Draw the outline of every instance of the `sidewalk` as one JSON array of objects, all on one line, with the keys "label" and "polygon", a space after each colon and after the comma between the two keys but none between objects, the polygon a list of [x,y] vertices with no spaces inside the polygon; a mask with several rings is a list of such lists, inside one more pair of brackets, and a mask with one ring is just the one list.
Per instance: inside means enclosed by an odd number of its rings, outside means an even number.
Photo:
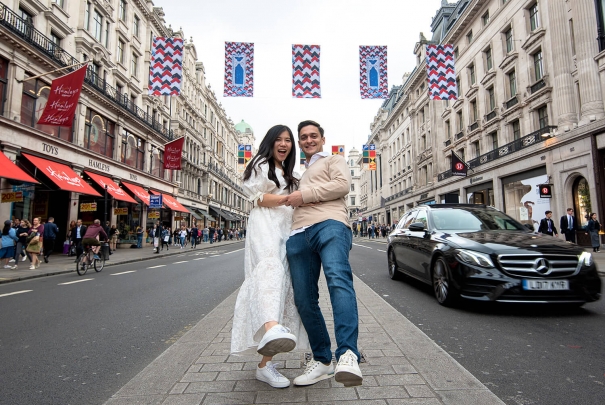
[{"label": "sidewalk", "polygon": [[[345,388],[332,378],[311,386],[276,389],[255,379],[255,372],[260,356],[230,356],[230,332],[237,291],[225,300],[107,401],[106,405],[144,404],[149,405],[272,404],[299,403],[320,405],[333,404],[376,405],[501,405],[505,404],[427,336],[355,276],[354,281],[357,294],[360,323],[359,348],[366,361],[360,365],[364,378],[362,387]],[[304,371],[305,352],[294,352],[274,356],[280,370],[287,378],[292,379]],[[322,275],[320,285],[320,302],[329,330],[333,331],[333,321],[328,292]]]},{"label": "sidewalk", "polygon": [[[16,270],[0,268],[0,284],[11,282],[52,275],[71,272],[76,270],[75,257],[55,253],[49,257],[49,263],[44,263],[42,256],[40,256],[41,262],[40,267],[35,270],[29,270],[30,262],[27,260],[23,262],[19,261],[18,266]],[[104,266],[108,266],[134,262],[145,260],[151,260],[170,255],[174,255],[194,250],[189,246],[182,249],[178,247],[171,246],[169,250],[164,250],[157,254],[153,254],[153,248],[149,246],[139,249],[119,249],[109,257]],[[212,244],[208,243],[201,243],[195,249],[199,250],[204,249],[216,248],[236,243],[242,243],[242,248],[244,239],[238,241],[234,240],[217,242]],[[16,263],[9,263],[12,265]]]}]

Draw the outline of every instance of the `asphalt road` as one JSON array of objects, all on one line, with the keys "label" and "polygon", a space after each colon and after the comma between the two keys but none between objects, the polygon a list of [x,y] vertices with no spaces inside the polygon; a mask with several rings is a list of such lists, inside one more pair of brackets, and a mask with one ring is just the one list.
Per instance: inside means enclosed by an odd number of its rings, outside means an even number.
[{"label": "asphalt road", "polygon": [[472,303],[453,309],[440,306],[433,297],[431,288],[415,280],[393,281],[388,277],[386,250],[386,244],[357,239],[351,254],[351,261],[355,274],[401,313],[416,325],[508,405],[569,405],[573,404],[598,405],[605,403],[605,301],[601,300],[575,309],[539,306],[488,305]]},{"label": "asphalt road", "polygon": [[[91,270],[83,277],[72,273],[0,285],[0,351],[1,355],[0,382],[0,404],[20,405],[65,404],[82,405],[103,403],[243,283],[243,244],[236,244],[209,250],[191,251],[185,248],[184,255],[108,267],[98,274]],[[1,295],[21,291],[29,291],[7,296]]]}]

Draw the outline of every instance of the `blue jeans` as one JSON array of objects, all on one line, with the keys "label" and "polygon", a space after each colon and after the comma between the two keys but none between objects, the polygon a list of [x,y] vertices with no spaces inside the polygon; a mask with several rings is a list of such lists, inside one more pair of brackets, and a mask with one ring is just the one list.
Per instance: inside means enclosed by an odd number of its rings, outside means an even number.
[{"label": "blue jeans", "polygon": [[207,243],[208,241],[208,236],[209,235],[205,234],[204,233],[203,238],[204,243]]},{"label": "blue jeans", "polygon": [[360,358],[357,346],[358,332],[358,315],[356,295],[353,286],[352,271],[349,262],[349,252],[352,247],[352,231],[342,223],[334,220],[326,220],[310,227],[301,232],[290,237],[287,242],[287,254],[292,280],[295,302],[310,341],[314,359],[326,364],[331,362],[332,357],[330,337],[319,304],[319,293],[318,282],[322,265],[328,288],[333,311],[334,327],[337,346],[335,354],[337,361],[348,348]]},{"label": "blue jeans", "polygon": [[137,248],[142,248],[143,235],[138,235],[137,238]]}]

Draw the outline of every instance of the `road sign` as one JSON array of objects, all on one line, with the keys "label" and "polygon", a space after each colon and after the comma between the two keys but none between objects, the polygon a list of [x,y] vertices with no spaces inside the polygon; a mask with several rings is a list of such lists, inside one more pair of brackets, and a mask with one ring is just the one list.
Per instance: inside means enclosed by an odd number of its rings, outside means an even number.
[{"label": "road sign", "polygon": [[150,201],[149,208],[155,209],[159,209],[162,208],[163,202],[162,195],[150,195]]}]

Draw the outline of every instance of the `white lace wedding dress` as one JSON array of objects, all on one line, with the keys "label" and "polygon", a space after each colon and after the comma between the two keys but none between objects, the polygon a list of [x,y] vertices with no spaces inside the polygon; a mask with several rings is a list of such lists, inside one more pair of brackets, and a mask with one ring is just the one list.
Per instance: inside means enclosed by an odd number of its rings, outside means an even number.
[{"label": "white lace wedding dress", "polygon": [[279,188],[268,176],[268,163],[262,163],[256,166],[256,174],[252,171],[251,177],[243,184],[244,192],[254,205],[250,213],[246,234],[244,267],[245,273],[245,280],[239,291],[234,312],[231,342],[231,353],[254,352],[265,332],[264,324],[269,321],[276,321],[288,328],[297,338],[297,349],[309,349],[309,344],[307,334],[301,321],[295,305],[291,279],[286,253],[286,242],[291,231],[293,208],[284,206],[271,208],[257,206],[257,201],[262,199],[263,194],[289,195],[281,170],[276,167],[276,176],[280,184]]}]

